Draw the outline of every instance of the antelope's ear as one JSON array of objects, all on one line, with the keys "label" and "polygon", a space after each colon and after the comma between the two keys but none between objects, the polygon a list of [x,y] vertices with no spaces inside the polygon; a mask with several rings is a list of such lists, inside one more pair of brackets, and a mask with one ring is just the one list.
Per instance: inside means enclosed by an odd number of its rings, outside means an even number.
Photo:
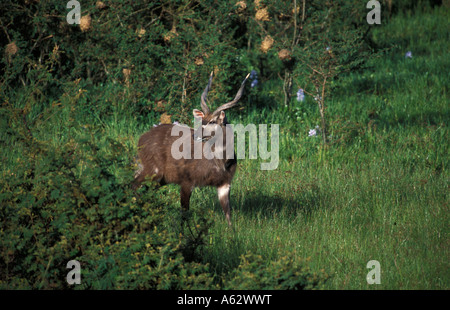
[{"label": "antelope's ear", "polygon": [[195,109],[194,108],[193,113],[194,118],[201,118],[201,119],[205,116],[203,112],[197,109]]},{"label": "antelope's ear", "polygon": [[221,111],[220,116],[219,114],[219,118],[222,122],[224,120],[226,116],[224,111]]}]

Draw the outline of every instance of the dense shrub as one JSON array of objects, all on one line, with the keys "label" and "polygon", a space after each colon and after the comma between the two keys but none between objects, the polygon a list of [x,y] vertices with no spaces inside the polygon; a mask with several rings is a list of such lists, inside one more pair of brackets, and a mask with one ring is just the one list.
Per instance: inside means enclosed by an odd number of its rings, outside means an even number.
[{"label": "dense shrub", "polygon": [[[185,122],[190,120],[190,108],[193,101],[198,102],[199,92],[211,70],[215,70],[219,95],[212,91],[211,96],[226,96],[228,91],[236,85],[230,77],[237,75],[240,79],[244,76],[236,61],[237,51],[233,44],[233,19],[227,18],[233,10],[234,3],[222,2],[218,3],[190,1],[165,1],[159,2],[120,0],[111,1],[99,6],[96,0],[80,1],[83,23],[69,25],[65,19],[70,10],[66,8],[66,1],[2,1],[0,17],[4,31],[0,31],[1,42],[8,42],[0,47],[1,58],[0,69],[4,76],[1,88],[3,94],[12,101],[17,101],[15,90],[20,87],[27,89],[41,102],[62,95],[65,83],[80,80],[83,87],[89,92],[104,94],[110,90],[112,85],[119,85],[127,92],[128,110],[143,114],[161,105],[168,113]],[[34,92],[30,87],[37,88]]]},{"label": "dense shrub", "polygon": [[[67,262],[74,259],[81,263],[82,277],[82,288],[154,288],[163,289],[209,287],[213,278],[207,273],[207,266],[184,260],[182,251],[187,251],[186,240],[164,229],[164,203],[160,202],[151,189],[135,195],[129,187],[132,176],[130,153],[122,143],[104,137],[101,132],[93,132],[84,139],[63,144],[56,148],[31,136],[15,135],[15,148],[20,148],[22,155],[18,158],[13,170],[4,171],[0,183],[0,222],[2,228],[0,232],[0,287],[5,288],[66,288]],[[189,244],[193,252],[198,244]]]},{"label": "dense shrub", "polygon": [[321,288],[324,283],[328,279],[328,275],[324,272],[316,273],[311,272],[304,262],[292,257],[292,254],[281,255],[279,259],[269,261],[258,255],[248,253],[241,256],[241,264],[231,274],[225,287],[229,289],[258,290],[262,289],[267,290],[296,290]]}]

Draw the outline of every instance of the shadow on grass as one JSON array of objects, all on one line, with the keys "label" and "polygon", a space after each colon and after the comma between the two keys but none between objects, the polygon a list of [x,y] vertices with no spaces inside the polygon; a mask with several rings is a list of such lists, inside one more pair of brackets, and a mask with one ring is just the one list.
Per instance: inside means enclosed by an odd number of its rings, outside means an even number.
[{"label": "shadow on grass", "polygon": [[307,216],[314,212],[320,206],[320,191],[316,189],[314,190],[307,190],[300,192],[294,192],[283,194],[262,194],[258,192],[253,192],[249,193],[243,197],[235,205],[235,210],[243,214],[246,218],[261,217],[271,218],[281,216],[293,217],[300,215]]},{"label": "shadow on grass", "polygon": [[[212,272],[220,278],[227,275],[227,273],[237,268],[241,262],[241,257],[247,253],[256,253],[264,256],[269,260],[277,257],[277,251],[263,246],[256,236],[260,233],[261,229],[266,229],[265,224],[271,225],[279,219],[283,218],[288,221],[293,220],[297,217],[306,217],[315,212],[320,207],[320,190],[305,189],[304,191],[292,192],[293,197],[283,196],[271,194],[263,194],[257,191],[251,191],[242,196],[231,196],[231,201],[233,210],[232,215],[232,221],[236,229],[215,230],[212,234],[211,245],[204,248],[202,255],[203,262],[209,264]],[[214,207],[214,213],[223,213],[218,202]],[[224,223],[218,227],[224,228],[226,224],[224,219]]]}]

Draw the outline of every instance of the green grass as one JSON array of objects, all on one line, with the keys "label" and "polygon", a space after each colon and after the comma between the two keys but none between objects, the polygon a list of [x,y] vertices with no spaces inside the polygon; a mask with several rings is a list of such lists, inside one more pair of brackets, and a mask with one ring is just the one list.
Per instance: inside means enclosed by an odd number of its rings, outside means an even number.
[{"label": "green grass", "polygon": [[[227,229],[214,189],[197,189],[193,196],[191,205],[215,209],[216,222],[203,260],[211,264],[217,273],[229,271],[237,266],[240,256],[248,251],[259,254],[270,260],[286,252],[308,260],[311,268],[316,271],[324,270],[332,276],[325,286],[329,289],[448,289],[450,276],[448,265],[449,252],[448,239],[448,146],[449,95],[449,35],[444,26],[447,12],[443,9],[412,16],[400,16],[374,31],[374,38],[381,45],[398,44],[388,54],[374,61],[373,68],[359,75],[354,74],[344,78],[329,105],[329,117],[333,136],[338,142],[325,151],[316,138],[307,137],[308,130],[318,118],[312,101],[308,107],[295,107],[302,113],[273,116],[268,120],[265,112],[251,111],[249,115],[241,117],[240,122],[259,123],[280,123],[280,165],[275,171],[260,171],[259,161],[245,160],[239,162],[238,169],[232,188],[232,196],[234,231]],[[368,285],[366,263],[371,260],[379,260],[381,268],[381,285]],[[410,49],[413,53],[413,59],[404,59],[404,53]]]},{"label": "green grass", "polygon": [[[209,259],[218,268],[229,268],[236,264],[238,254],[247,251],[256,252],[268,258],[276,258],[277,254],[286,251],[303,258],[310,258],[311,267],[327,270],[332,276],[327,288],[336,289],[360,289],[369,288],[365,280],[367,261],[374,259],[379,260],[382,268],[382,288],[389,289],[424,289],[445,287],[448,275],[439,273],[446,271],[446,227],[448,223],[446,211],[442,205],[446,198],[446,189],[439,177],[425,176],[420,173],[407,173],[400,166],[379,159],[356,167],[352,164],[326,167],[308,166],[303,164],[287,165],[278,171],[254,174],[255,165],[239,171],[232,192],[234,211],[235,232],[228,231],[217,203],[217,224],[212,234],[214,239]],[[212,194],[208,199],[201,200],[197,204],[207,204],[215,198]]]}]

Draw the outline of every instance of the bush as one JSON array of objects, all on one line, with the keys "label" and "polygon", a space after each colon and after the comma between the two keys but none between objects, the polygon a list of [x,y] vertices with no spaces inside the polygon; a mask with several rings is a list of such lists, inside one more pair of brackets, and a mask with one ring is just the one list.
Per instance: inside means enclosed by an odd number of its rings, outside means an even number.
[{"label": "bush", "polygon": [[99,6],[96,0],[80,1],[82,16],[81,25],[67,23],[66,16],[70,10],[66,8],[67,1],[7,1],[0,3],[0,18],[2,22],[1,41],[9,43],[0,47],[1,60],[0,71],[5,77],[0,90],[11,101],[17,101],[16,88],[38,88],[33,93],[37,100],[49,105],[48,98],[59,98],[65,84],[78,80],[88,92],[105,94],[112,85],[120,85],[121,90],[126,92],[127,109],[138,114],[146,114],[149,110],[158,109],[158,102],[164,102],[164,110],[178,120],[186,122],[191,120],[191,104],[199,102],[200,93],[212,69],[216,72],[216,89],[222,89],[217,94],[213,90],[211,97],[225,100],[226,92],[236,85],[229,75],[233,71],[240,81],[244,75],[236,62],[237,50],[232,46],[234,26],[228,16],[233,10],[234,3],[220,2],[213,5],[207,2],[183,1],[178,2],[166,1],[159,2],[119,0],[111,1]]},{"label": "bush", "polygon": [[107,289],[113,288],[130,289],[144,288],[153,289],[171,289],[211,287],[212,281],[207,265],[185,261],[182,253],[189,250],[194,253],[201,242],[186,244],[185,239],[165,229],[163,223],[165,219],[165,205],[155,194],[151,188],[136,196],[130,186],[132,176],[130,152],[123,144],[108,137],[101,131],[93,132],[87,137],[68,142],[56,148],[29,135],[23,135],[18,131],[6,137],[22,153],[13,168],[3,171],[0,183],[0,220],[1,224],[0,237],[0,288],[66,289],[67,261],[74,260],[80,261],[82,282],[78,288]]},{"label": "bush", "polygon": [[225,289],[256,290],[298,290],[322,288],[329,276],[323,271],[317,274],[310,271],[305,262],[292,258],[290,254],[282,255],[279,259],[271,261],[262,258],[262,256],[249,253],[241,256],[241,263],[231,274],[225,285]]}]

